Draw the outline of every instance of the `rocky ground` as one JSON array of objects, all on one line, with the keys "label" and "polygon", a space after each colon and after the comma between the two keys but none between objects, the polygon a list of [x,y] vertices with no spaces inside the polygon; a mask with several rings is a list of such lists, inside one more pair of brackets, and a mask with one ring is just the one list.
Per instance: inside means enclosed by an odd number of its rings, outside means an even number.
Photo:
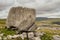
[{"label": "rocky ground", "polygon": [[[45,32],[40,32],[38,31],[35,33],[36,35],[35,37],[33,32],[28,33],[28,36],[29,36],[29,40],[44,40],[44,35],[46,39],[45,40],[47,40],[48,39],[48,40],[50,39],[50,40],[60,40],[60,35],[57,34],[51,35]],[[28,37],[26,36],[26,33],[22,33],[22,34],[14,34],[14,35],[8,35],[6,36],[4,35],[4,33],[0,33],[0,40],[25,40],[26,37]],[[56,28],[48,28],[48,27],[38,27],[37,30],[44,29],[45,28],[45,29],[58,30]],[[58,29],[59,30],[59,29]],[[48,35],[47,35],[48,34]],[[43,38],[43,39],[42,38]],[[48,38],[49,38],[49,39]],[[50,38],[51,38],[51,39]]]},{"label": "rocky ground", "polygon": [[[51,21],[46,22],[48,21],[40,21],[42,22],[39,21],[37,22],[36,22],[38,27],[35,34],[37,35],[34,37],[34,33],[32,32],[28,33],[29,39],[30,40],[60,40],[60,25],[56,24],[51,24]],[[4,29],[5,27],[5,20],[1,21],[3,20],[0,20],[0,40],[27,40],[26,37],[26,33],[18,34],[16,34],[16,31],[15,31]],[[59,19],[59,21],[60,21],[60,20]]]}]

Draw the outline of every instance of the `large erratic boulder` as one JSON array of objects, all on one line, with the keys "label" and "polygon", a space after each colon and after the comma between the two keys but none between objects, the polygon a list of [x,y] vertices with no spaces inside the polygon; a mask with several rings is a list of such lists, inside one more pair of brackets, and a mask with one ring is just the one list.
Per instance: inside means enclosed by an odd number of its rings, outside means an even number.
[{"label": "large erratic boulder", "polygon": [[6,23],[7,24],[7,28],[14,27],[18,28],[18,30],[27,30],[32,31],[36,29],[35,22],[36,17],[35,13],[36,15],[35,9],[29,8],[27,8],[23,7],[25,8],[21,7],[12,7],[9,12]]}]

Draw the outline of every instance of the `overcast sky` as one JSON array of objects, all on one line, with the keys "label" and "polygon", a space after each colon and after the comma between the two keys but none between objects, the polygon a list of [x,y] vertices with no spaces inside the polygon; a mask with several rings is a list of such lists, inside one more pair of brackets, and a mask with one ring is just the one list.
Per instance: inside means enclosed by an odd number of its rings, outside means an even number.
[{"label": "overcast sky", "polygon": [[36,16],[38,17],[42,17],[55,18],[60,18],[60,0],[0,0],[0,18],[6,18],[8,14],[10,8],[13,7],[19,6],[31,8],[35,8],[36,10]]}]

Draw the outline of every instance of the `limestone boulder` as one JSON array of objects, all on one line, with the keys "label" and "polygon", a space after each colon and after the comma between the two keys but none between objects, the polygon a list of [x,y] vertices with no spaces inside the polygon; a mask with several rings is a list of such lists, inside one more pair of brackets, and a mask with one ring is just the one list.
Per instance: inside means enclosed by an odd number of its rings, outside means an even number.
[{"label": "limestone boulder", "polygon": [[25,8],[21,7],[12,7],[9,12],[6,23],[7,24],[7,28],[14,27],[18,28],[20,30],[32,30],[33,29],[34,30],[36,28],[35,23],[36,16],[35,13],[36,15],[35,9],[29,8],[27,8],[23,7]]}]

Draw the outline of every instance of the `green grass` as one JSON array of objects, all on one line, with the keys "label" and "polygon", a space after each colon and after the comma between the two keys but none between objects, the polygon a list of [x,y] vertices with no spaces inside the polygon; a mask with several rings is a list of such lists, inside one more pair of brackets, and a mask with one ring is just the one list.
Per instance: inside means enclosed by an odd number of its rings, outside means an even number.
[{"label": "green grass", "polygon": [[[60,25],[54,24],[52,24],[52,22],[56,22],[59,21],[60,23],[60,19],[47,19],[49,20],[37,21],[36,20],[36,25],[40,27],[40,26],[44,24],[48,24],[52,26],[50,27],[60,27]],[[15,34],[15,31],[9,30],[8,30],[4,28],[6,24],[6,19],[0,19],[0,27],[2,27],[2,32],[6,34],[4,35],[8,35],[11,34],[11,35]],[[43,29],[39,31],[41,31],[44,30],[42,31],[47,32],[48,32],[48,31],[53,33],[53,31],[56,32],[55,31],[59,33],[60,33],[60,30],[56,30],[54,31],[55,30]],[[49,26],[48,25],[48,27],[49,27]]]},{"label": "green grass", "polygon": [[39,26],[46,24],[50,25],[52,27],[60,27],[60,25],[52,23],[55,22],[60,22],[60,19],[46,19],[48,20],[36,21],[36,25]]},{"label": "green grass", "polygon": [[54,38],[49,34],[45,34],[39,38],[41,38],[41,40],[52,40]]},{"label": "green grass", "polygon": [[[4,35],[4,36],[11,35],[17,34],[16,33],[16,31],[6,29],[5,27],[6,23],[6,19],[0,19],[0,32],[5,34]],[[2,28],[1,29],[1,27],[2,27]]]},{"label": "green grass", "polygon": [[1,33],[4,33],[4,36],[11,35],[17,34],[16,33],[16,31],[10,30],[3,28],[1,30],[0,28]]},{"label": "green grass", "polygon": [[[46,27],[52,27],[50,28],[56,27],[60,28],[60,25],[56,24],[53,24],[53,22],[60,22],[60,19],[50,19],[46,20],[36,21],[36,25],[39,27],[44,27],[48,26]],[[52,30],[48,28],[44,28],[37,30],[39,32],[43,32],[50,35],[60,35],[60,30]],[[44,26],[42,25],[46,24],[46,26]]]},{"label": "green grass", "polygon": [[6,23],[6,19],[0,19],[0,24],[5,24]]},{"label": "green grass", "polygon": [[[53,35],[60,35],[60,30],[55,30],[45,29],[41,29],[39,30],[35,30],[38,32],[44,32],[47,33],[40,38],[43,40],[51,40]],[[46,24],[51,25],[47,27],[60,27],[60,25],[54,24],[51,23],[54,22],[60,22],[60,19],[47,19],[49,20],[37,21],[34,23],[39,27],[43,25],[44,24]],[[17,34],[16,33],[16,31],[5,29],[6,21],[6,19],[1,19],[0,22],[0,27],[3,27],[1,28],[0,28],[0,32],[5,34],[4,35],[4,36],[11,35]],[[22,40],[21,37],[20,40]],[[24,39],[26,40],[26,38]],[[16,40],[17,40],[17,39],[16,38]],[[19,39],[18,38],[18,40],[19,40]]]}]

